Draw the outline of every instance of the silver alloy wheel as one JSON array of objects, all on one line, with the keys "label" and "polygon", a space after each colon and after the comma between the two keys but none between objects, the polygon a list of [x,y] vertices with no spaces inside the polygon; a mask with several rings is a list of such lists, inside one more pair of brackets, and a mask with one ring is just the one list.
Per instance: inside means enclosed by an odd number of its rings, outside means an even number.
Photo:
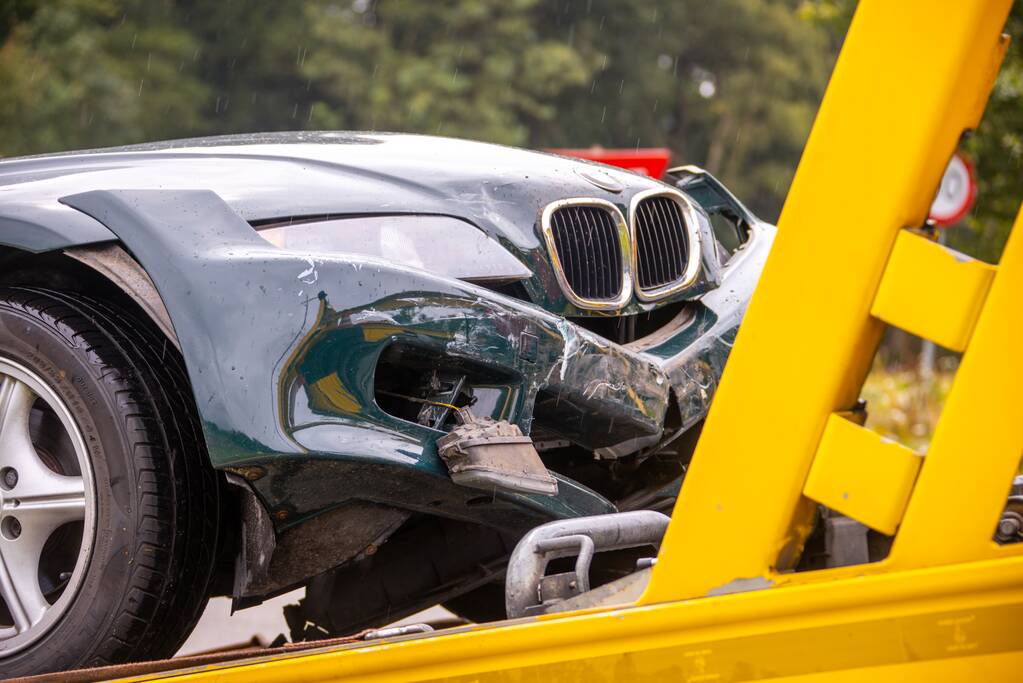
[{"label": "silver alloy wheel", "polygon": [[11,655],[42,637],[64,614],[73,601],[85,575],[95,536],[96,500],[91,466],[81,433],[63,401],[38,375],[16,362],[0,357],[0,658]]}]

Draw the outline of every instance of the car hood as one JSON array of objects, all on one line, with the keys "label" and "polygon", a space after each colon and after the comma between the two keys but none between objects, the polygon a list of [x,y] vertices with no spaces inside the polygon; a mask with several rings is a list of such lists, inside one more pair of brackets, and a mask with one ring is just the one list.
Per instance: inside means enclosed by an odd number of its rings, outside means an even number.
[{"label": "car hood", "polygon": [[36,224],[45,231],[58,231],[46,245],[51,249],[98,241],[106,231],[88,217],[58,203],[61,197],[91,190],[206,189],[216,193],[245,220],[255,222],[333,214],[420,213],[452,215],[472,223],[503,244],[533,271],[546,295],[543,304],[551,310],[567,312],[567,302],[560,299],[540,233],[539,218],[543,208],[552,201],[573,197],[595,197],[613,202],[627,215],[629,202],[636,193],[664,185],[658,181],[620,169],[556,155],[458,139],[402,134],[332,132],[301,132],[198,138],[7,160],[0,163],[0,217]]}]

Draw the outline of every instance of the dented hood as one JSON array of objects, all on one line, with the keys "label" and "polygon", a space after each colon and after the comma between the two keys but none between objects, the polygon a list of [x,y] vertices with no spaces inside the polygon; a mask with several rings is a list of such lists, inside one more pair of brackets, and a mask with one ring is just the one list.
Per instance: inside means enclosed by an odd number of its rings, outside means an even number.
[{"label": "dented hood", "polygon": [[527,252],[541,245],[536,225],[540,210],[549,202],[568,197],[597,197],[614,202],[624,210],[634,193],[662,185],[657,181],[611,167],[545,153],[456,139],[399,134],[331,132],[290,132],[189,139],[0,161],[0,202],[9,210],[20,204],[58,212],[60,196],[96,189],[211,189],[247,221],[325,214],[393,213],[429,213],[454,215],[472,222],[492,236]]},{"label": "dented hood", "polygon": [[[402,134],[331,132],[292,132],[189,139],[0,161],[0,243],[39,252],[118,239],[97,221],[59,203],[61,197],[94,190],[207,190],[216,193],[239,216],[250,223],[339,214],[408,213],[450,215],[472,223],[503,245],[535,274],[529,287],[536,303],[556,314],[588,314],[573,307],[562,295],[543,244],[539,225],[542,209],[553,201],[574,197],[593,197],[613,202],[625,213],[634,194],[664,185],[658,181],[620,169],[556,155],[458,139]],[[632,312],[653,307],[633,301],[622,312]],[[685,299],[699,295],[706,289],[697,285],[686,292]]]}]

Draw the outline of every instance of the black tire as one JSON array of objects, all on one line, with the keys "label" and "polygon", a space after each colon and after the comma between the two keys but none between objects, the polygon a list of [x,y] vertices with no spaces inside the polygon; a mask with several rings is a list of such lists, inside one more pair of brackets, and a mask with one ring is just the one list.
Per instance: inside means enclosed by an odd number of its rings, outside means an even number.
[{"label": "black tire", "polygon": [[186,374],[178,351],[148,323],[120,309],[83,296],[26,287],[0,287],[0,355],[33,370],[63,400],[84,438],[95,487],[96,515],[95,536],[87,570],[73,602],[54,626],[28,647],[5,658],[0,648],[0,673],[6,677],[172,656],[194,626],[205,606],[216,554],[220,507],[218,475],[210,467]]}]

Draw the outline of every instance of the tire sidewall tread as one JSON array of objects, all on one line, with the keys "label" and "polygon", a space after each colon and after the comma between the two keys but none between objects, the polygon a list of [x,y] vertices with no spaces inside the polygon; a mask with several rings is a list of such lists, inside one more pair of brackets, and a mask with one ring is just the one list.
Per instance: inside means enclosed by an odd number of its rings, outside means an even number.
[{"label": "tire sidewall tread", "polygon": [[[127,336],[86,299],[35,288],[4,288],[0,290],[0,353],[33,370],[62,398],[81,431],[92,466],[97,505],[95,538],[87,572],[73,603],[55,627],[28,648],[0,661],[0,676],[21,675],[172,655],[193,624],[203,604],[212,566],[202,567],[203,558],[215,556],[212,549],[195,549],[211,542],[210,533],[199,533],[209,524],[188,522],[197,515],[211,514],[217,524],[216,480],[195,425],[194,404],[182,399],[180,382],[165,389],[158,381],[175,382],[172,373],[155,374],[143,351],[130,345]],[[196,481],[212,480],[215,486],[197,486]],[[183,453],[183,443],[200,452]],[[175,403],[168,400],[169,393],[179,397]],[[190,612],[182,617],[173,610]]]}]

